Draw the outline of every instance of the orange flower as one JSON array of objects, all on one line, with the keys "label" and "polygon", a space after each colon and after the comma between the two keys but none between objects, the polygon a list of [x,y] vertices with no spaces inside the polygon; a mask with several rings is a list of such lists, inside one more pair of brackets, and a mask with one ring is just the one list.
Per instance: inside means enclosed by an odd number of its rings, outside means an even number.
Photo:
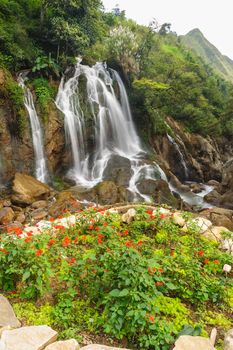
[{"label": "orange flower", "polygon": [[210,260],[206,259],[202,262],[206,265],[210,262],[208,261]]},{"label": "orange flower", "polygon": [[156,321],[155,320],[155,318],[151,315],[146,315],[148,316],[148,320],[152,322]]},{"label": "orange flower", "polygon": [[198,253],[199,256],[203,256],[204,255],[204,251],[203,250],[199,250]]},{"label": "orange flower", "polygon": [[27,243],[29,242],[33,239],[31,237],[27,237],[23,240]]},{"label": "orange flower", "polygon": [[71,240],[68,236],[66,236],[63,238],[62,245],[64,247],[66,247],[70,244]]},{"label": "orange flower", "polygon": [[49,221],[52,222],[55,220],[52,216],[50,219],[49,217]]},{"label": "orange flower", "polygon": [[143,244],[143,241],[141,240],[137,242],[138,247],[139,246]]},{"label": "orange flower", "polygon": [[52,239],[50,239],[48,243],[49,246],[51,246],[56,243],[56,240]]}]

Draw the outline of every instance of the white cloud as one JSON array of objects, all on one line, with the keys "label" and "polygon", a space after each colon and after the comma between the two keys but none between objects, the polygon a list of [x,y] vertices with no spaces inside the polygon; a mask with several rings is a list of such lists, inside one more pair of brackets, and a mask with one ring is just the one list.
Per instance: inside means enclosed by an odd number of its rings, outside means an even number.
[{"label": "white cloud", "polygon": [[135,20],[139,23],[147,25],[154,18],[161,24],[165,22],[168,22],[172,24],[172,30],[177,32],[177,34],[186,34],[190,29],[199,28],[210,42],[212,42],[222,53],[227,55],[233,59],[233,48],[232,41],[233,29],[232,24],[233,2],[232,0],[153,0],[102,0],[103,3],[106,9],[111,10],[117,3],[122,10],[126,10],[126,16]]}]

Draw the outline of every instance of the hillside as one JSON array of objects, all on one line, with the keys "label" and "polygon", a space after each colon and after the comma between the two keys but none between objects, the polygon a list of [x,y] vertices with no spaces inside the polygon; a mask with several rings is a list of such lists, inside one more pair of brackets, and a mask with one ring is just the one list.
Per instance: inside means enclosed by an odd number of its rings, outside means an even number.
[{"label": "hillside", "polygon": [[199,29],[193,29],[188,33],[184,36],[181,36],[183,44],[189,47],[194,50],[197,54],[219,74],[224,78],[229,81],[233,82],[233,62],[228,56],[222,55],[220,51],[212,44],[208,41]]}]

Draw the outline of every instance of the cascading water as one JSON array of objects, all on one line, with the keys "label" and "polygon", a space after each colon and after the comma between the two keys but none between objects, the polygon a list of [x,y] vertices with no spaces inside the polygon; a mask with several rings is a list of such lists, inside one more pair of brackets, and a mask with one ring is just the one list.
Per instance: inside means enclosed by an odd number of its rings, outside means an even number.
[{"label": "cascading water", "polygon": [[185,177],[187,179],[188,179],[189,173],[184,156],[180,149],[180,147],[174,139],[175,138],[172,138],[168,133],[167,135],[168,139],[170,142],[174,147],[176,151],[179,155],[180,161],[184,171]]},{"label": "cascading water", "polygon": [[18,83],[22,88],[24,92],[24,103],[29,115],[32,135],[33,146],[35,158],[35,175],[38,180],[45,183],[49,181],[49,177],[46,165],[46,160],[44,152],[43,143],[42,131],[37,113],[34,105],[33,98],[31,91],[25,85],[25,76],[21,73],[18,78]]},{"label": "cascading water", "polygon": [[[111,159],[115,159],[116,156],[122,159],[126,159],[130,166],[130,178],[126,186],[131,193],[134,200],[143,200],[148,202],[151,200],[150,196],[140,192],[139,187],[140,182],[144,180],[149,180],[162,179],[168,183],[166,175],[156,163],[150,163],[144,159],[146,155],[142,147],[134,126],[127,95],[124,85],[118,73],[110,68],[109,72],[104,64],[98,63],[92,67],[84,65],[79,61],[76,66],[73,76],[67,80],[63,77],[61,82],[56,100],[56,104],[58,108],[64,115],[64,120],[67,145],[71,148],[73,163],[71,168],[68,173],[69,177],[75,180],[78,187],[90,188],[104,180],[104,175]],[[90,152],[87,141],[90,127],[88,122],[91,118],[94,138],[94,149]],[[85,81],[86,91],[86,95],[84,99],[87,103],[84,109],[89,108],[89,117],[85,111],[85,117],[81,105],[81,96],[84,89],[80,86],[83,82],[83,76]],[[187,178],[188,176],[188,170],[183,155],[178,146],[172,138],[168,136],[170,141],[177,147],[185,172]],[[178,192],[173,186],[169,184],[171,190]]]},{"label": "cascading water", "polygon": [[[73,77],[66,81],[62,79],[56,100],[56,105],[64,113],[64,119],[67,143],[70,144],[73,158],[73,166],[67,175],[75,179],[78,185],[89,188],[103,180],[103,174],[109,161],[114,154],[130,160],[132,168],[133,175],[129,183],[129,190],[134,193],[136,184],[133,179],[137,179],[141,172],[145,170],[149,165],[141,165],[141,155],[145,153],[142,148],[133,123],[126,91],[123,83],[117,72],[113,70],[108,71],[102,63],[98,63],[92,67],[81,65],[80,60],[76,66]],[[87,149],[87,131],[86,123],[79,99],[80,89],[80,79],[83,75],[86,80],[86,85],[87,99],[90,109],[91,116],[94,121],[95,149],[92,155]],[[120,98],[118,100],[113,87],[114,83],[118,87]]]}]

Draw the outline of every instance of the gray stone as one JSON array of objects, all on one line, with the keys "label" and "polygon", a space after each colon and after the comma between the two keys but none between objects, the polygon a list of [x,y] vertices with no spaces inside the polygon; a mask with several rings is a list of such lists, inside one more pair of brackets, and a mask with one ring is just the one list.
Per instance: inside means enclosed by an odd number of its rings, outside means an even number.
[{"label": "gray stone", "polygon": [[182,337],[181,335],[175,343],[175,348],[172,349],[174,350],[215,350],[215,349],[211,342],[208,338],[201,337],[199,336],[195,336],[183,335]]},{"label": "gray stone", "polygon": [[224,340],[224,350],[233,350],[233,328],[229,330],[226,334]]},{"label": "gray stone", "polygon": [[51,328],[47,326],[30,326],[28,327],[24,327],[12,330],[3,331],[1,339],[2,342],[5,346],[5,350],[42,350],[48,345],[56,341],[57,337],[57,332]]},{"label": "gray stone", "polygon": [[80,348],[78,342],[74,339],[69,339],[71,340],[62,341],[58,341],[49,345],[44,349],[46,350],[79,350]]},{"label": "gray stone", "polygon": [[21,326],[21,325],[17,318],[16,317],[12,307],[11,306],[9,302],[4,296],[0,295],[0,327],[4,327],[9,326],[13,328],[17,328]]},{"label": "gray stone", "polygon": [[32,208],[36,209],[40,209],[45,208],[48,206],[48,202],[44,200],[39,200],[41,201],[37,201],[33,203],[32,204]]}]

